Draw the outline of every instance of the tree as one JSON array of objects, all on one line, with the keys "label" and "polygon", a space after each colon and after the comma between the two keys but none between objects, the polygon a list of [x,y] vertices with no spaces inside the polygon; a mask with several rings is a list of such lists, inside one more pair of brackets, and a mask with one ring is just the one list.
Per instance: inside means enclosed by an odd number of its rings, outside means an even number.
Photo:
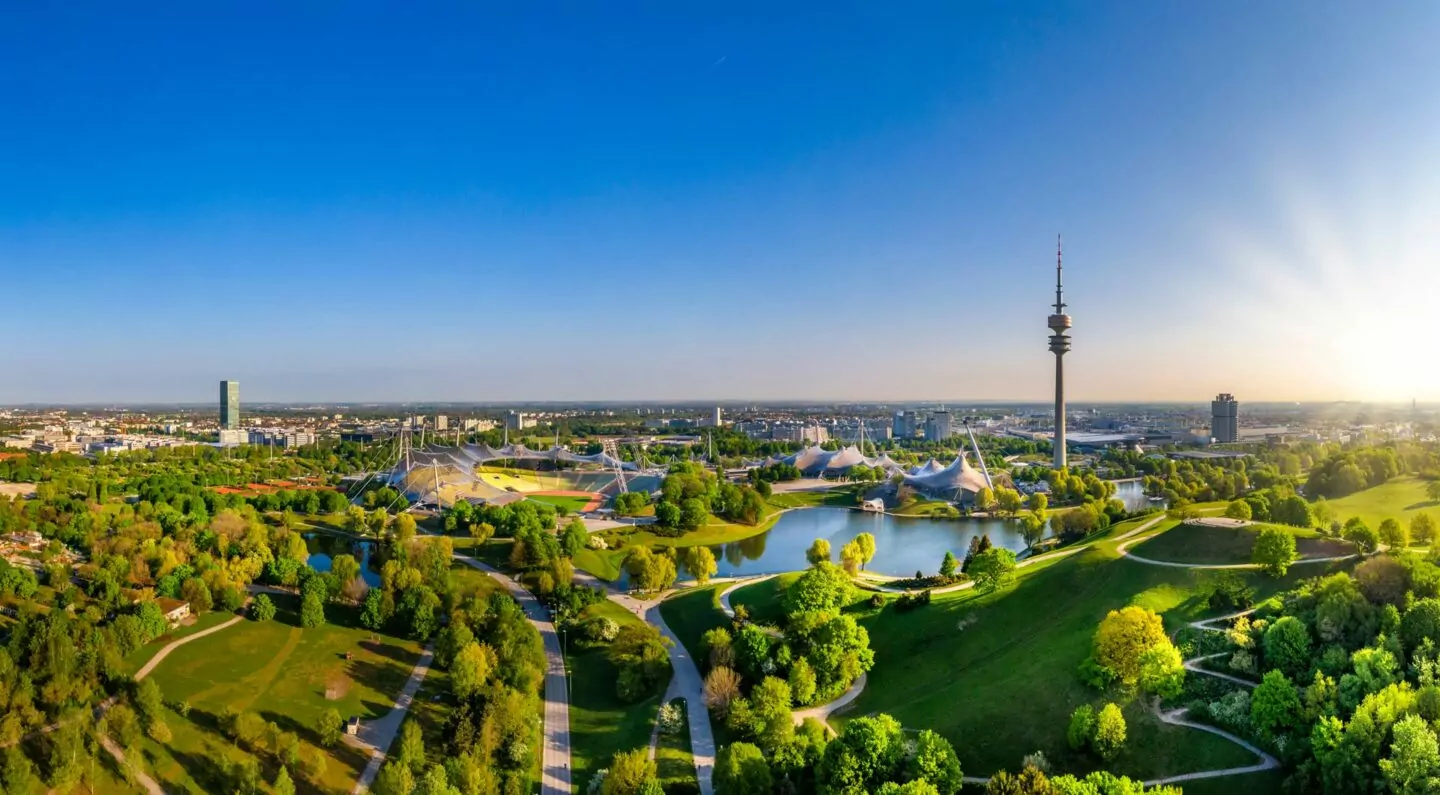
[{"label": "tree", "polygon": [[476,694],[488,678],[496,663],[496,656],[488,645],[473,642],[460,650],[450,666],[451,682],[451,689],[459,699],[465,700]]},{"label": "tree", "polygon": [[276,795],[295,795],[295,786],[286,767],[282,765],[280,768],[272,785],[272,792]]},{"label": "tree", "polygon": [[647,546],[636,546],[630,551],[625,559],[625,566],[632,579],[632,585],[642,591],[660,591],[670,587],[675,581],[677,574],[674,560],[668,554],[652,552]]},{"label": "tree", "polygon": [[1094,636],[1092,654],[1096,662],[1112,672],[1125,684],[1134,684],[1139,680],[1142,654],[1152,647],[1169,642],[1160,617],[1153,611],[1137,606],[1129,606],[1117,611],[1111,610],[1101,623]]},{"label": "tree", "polygon": [[198,578],[189,578],[181,586],[181,599],[189,603],[192,613],[198,615],[209,611],[213,605],[211,593],[209,588],[204,581]]},{"label": "tree", "polygon": [[1184,682],[1185,671],[1179,650],[1167,640],[1151,647],[1142,653],[1139,662],[1140,667],[1138,685],[1144,691],[1162,698],[1173,698],[1181,692]]},{"label": "tree", "polygon": [[852,575],[857,574],[863,565],[864,557],[864,553],[860,546],[856,541],[852,540],[843,546],[841,552],[841,560],[844,571]]},{"label": "tree", "polygon": [[[1032,548],[1043,539],[1046,522],[1045,516],[1040,511],[1032,511],[1022,516],[1022,534],[1028,548]],[[1034,496],[1045,496],[1038,494]]]},{"label": "tree", "polygon": [[583,520],[578,517],[572,519],[565,527],[560,540],[560,545],[566,556],[573,557],[584,549],[588,538],[588,532]]},{"label": "tree", "polygon": [[996,509],[1002,514],[1012,517],[1018,513],[1023,506],[1023,499],[1017,490],[1005,486],[1001,486],[994,489],[994,500]]},{"label": "tree", "polygon": [[954,576],[959,565],[958,561],[951,551],[947,550],[940,566],[939,571],[940,576],[948,579]]},{"label": "tree", "polygon": [[258,622],[266,622],[272,620],[276,614],[276,607],[268,595],[262,593],[255,596],[251,603],[249,610],[250,618]]},{"label": "tree", "polygon": [[394,519],[393,530],[394,536],[397,543],[403,545],[407,543],[410,539],[414,538],[417,532],[417,523],[413,515],[406,513],[402,513]]},{"label": "tree", "polygon": [[1404,527],[1395,519],[1386,517],[1379,525],[1378,534],[1380,541],[1390,548],[1398,550],[1409,546],[1410,541],[1408,529]]},{"label": "tree", "polygon": [[977,592],[988,593],[1009,582],[1016,568],[1015,553],[1000,547],[992,547],[976,556],[968,569],[969,575],[975,580]]},{"label": "tree", "polygon": [[752,689],[749,701],[756,728],[756,735],[761,747],[772,752],[793,734],[794,726],[791,716],[792,694],[787,681],[773,676],[767,676]]},{"label": "tree", "polygon": [[940,735],[930,730],[921,730],[916,738],[914,751],[908,762],[908,777],[913,780],[923,780],[930,783],[940,795],[952,795],[960,789],[962,782],[962,774],[961,765],[951,743]]},{"label": "tree", "polygon": [[1411,714],[1401,719],[1393,726],[1393,741],[1390,747],[1390,757],[1379,761],[1380,770],[1390,784],[1393,791],[1407,795],[1436,792],[1440,787],[1440,745],[1435,734],[1421,716]]},{"label": "tree", "polygon": [[1301,719],[1302,709],[1298,691],[1291,681],[1282,671],[1273,670],[1266,673],[1261,682],[1252,692],[1250,717],[1253,726],[1264,735],[1271,737],[1279,736],[1297,725]]},{"label": "tree", "polygon": [[706,585],[714,574],[719,570],[713,553],[708,547],[701,545],[686,548],[684,561],[686,569],[694,576],[699,585]]},{"label": "tree", "polygon": [[339,585],[343,588],[353,580],[360,576],[361,568],[359,563],[353,555],[347,554],[335,555],[331,563],[331,571]]},{"label": "tree", "polygon": [[1430,480],[1425,489],[1426,494],[1430,502],[1440,502],[1440,479]]},{"label": "tree", "polygon": [[1088,704],[1082,704],[1072,712],[1067,730],[1067,741],[1072,750],[1080,750],[1088,746],[1094,734],[1096,717],[1094,708]]},{"label": "tree", "polygon": [[426,757],[422,731],[418,722],[413,717],[404,721],[401,727],[399,742],[399,748],[396,758],[401,764],[407,766],[414,773],[421,773],[425,769]]},{"label": "tree", "polygon": [[876,552],[876,541],[874,535],[868,532],[862,532],[855,537],[854,543],[858,545],[860,553],[860,563],[862,569],[872,560]]},{"label": "tree", "polygon": [[1342,531],[1342,538],[1355,544],[1359,551],[1363,554],[1369,554],[1377,549],[1380,541],[1379,533],[1370,527],[1357,517],[1352,517],[1345,525]]},{"label": "tree", "polygon": [[877,790],[882,783],[894,780],[907,751],[907,746],[901,725],[889,715],[882,714],[872,717],[860,717],[847,722],[839,736],[827,745],[816,771],[818,795],[861,795]]},{"label": "tree", "polygon": [[989,511],[995,507],[996,501],[994,491],[988,487],[982,487],[975,495],[973,499],[973,505],[976,510],[981,511]]},{"label": "tree", "polygon": [[822,561],[808,569],[785,591],[785,612],[792,614],[804,612],[837,610],[848,600],[851,588],[850,583],[843,570],[836,566]]},{"label": "tree", "polygon": [[704,501],[698,498],[689,498],[681,501],[680,527],[688,531],[693,531],[706,524],[710,515]]},{"label": "tree", "polygon": [[830,562],[831,558],[831,545],[828,539],[821,538],[817,538],[807,550],[806,555],[807,560],[810,565],[815,565],[821,562]]},{"label": "tree", "polygon": [[711,670],[704,679],[704,704],[722,720],[727,717],[731,703],[740,695],[740,677],[733,669],[723,666],[717,666]]},{"label": "tree", "polygon": [[344,728],[343,718],[335,708],[329,708],[319,716],[317,727],[317,733],[323,746],[330,749],[340,742]]},{"label": "tree", "polygon": [[1097,713],[1092,742],[1095,751],[1106,761],[1113,759],[1123,747],[1126,741],[1127,726],[1120,707],[1113,703],[1108,703]]},{"label": "tree", "polygon": [[713,776],[716,790],[724,795],[770,795],[773,786],[770,766],[761,750],[753,744],[742,742],[734,742],[722,748],[716,758]]},{"label": "tree", "polygon": [[410,768],[396,759],[392,759],[383,766],[376,778],[374,790],[377,795],[411,795],[415,787],[414,777]]},{"label": "tree", "polygon": [[817,684],[814,671],[807,658],[801,657],[795,661],[790,670],[788,680],[794,700],[797,705],[807,705],[815,698]]},{"label": "tree", "polygon": [[1424,598],[1416,601],[1403,615],[1400,630],[1400,635],[1407,650],[1416,650],[1427,640],[1440,644],[1440,599],[1432,598]]},{"label": "tree", "polygon": [[300,614],[301,626],[305,628],[311,628],[323,626],[326,622],[323,600],[318,589],[310,589],[303,594]]},{"label": "tree", "polygon": [[1418,513],[1411,518],[1410,525],[1410,534],[1413,541],[1416,545],[1427,546],[1431,544],[1435,536],[1435,523],[1431,515],[1424,513]]},{"label": "tree", "polygon": [[647,787],[656,781],[657,769],[655,761],[649,758],[647,749],[636,749],[631,751],[617,752],[614,756],[597,795],[641,795],[648,792]]},{"label": "tree", "polygon": [[1293,562],[1297,559],[1295,536],[1287,531],[1277,527],[1263,527],[1257,536],[1252,552],[1252,561],[1272,575],[1278,577],[1283,576]]},{"label": "tree", "polygon": [[1224,514],[1226,518],[1243,521],[1249,521],[1252,517],[1252,510],[1250,504],[1243,500],[1234,500],[1228,504]]},{"label": "tree", "polygon": [[1309,631],[1305,623],[1293,616],[1284,616],[1273,623],[1266,629],[1263,641],[1265,656],[1268,663],[1293,678],[1304,675],[1310,666],[1310,649],[1311,641]]}]

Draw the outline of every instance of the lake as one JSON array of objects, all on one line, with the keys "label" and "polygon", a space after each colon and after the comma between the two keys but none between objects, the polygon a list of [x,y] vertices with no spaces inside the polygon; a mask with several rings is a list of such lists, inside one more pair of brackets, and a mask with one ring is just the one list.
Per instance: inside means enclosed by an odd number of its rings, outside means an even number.
[{"label": "lake", "polygon": [[371,553],[375,543],[371,541],[356,541],[340,536],[323,533],[308,533],[303,536],[310,554],[307,560],[309,566],[318,572],[327,572],[331,570],[334,557],[344,554],[351,554],[360,562],[362,579],[371,587],[379,587],[381,583],[381,576],[371,568]]},{"label": "lake", "polygon": [[[885,575],[912,576],[917,570],[929,575],[937,572],[947,550],[963,560],[972,538],[986,533],[993,545],[1021,552],[1026,546],[1018,521],[995,519],[939,520],[868,513],[842,508],[809,508],[787,511],[769,531],[744,540],[711,548],[721,577],[767,574],[801,570],[808,565],[804,554],[817,537],[831,541],[832,557],[838,564],[840,548],[864,531],[876,536],[876,554],[866,569]],[[1138,481],[1117,482],[1117,495],[1131,511],[1149,506]],[[682,571],[682,578],[690,579],[688,573]]]}]

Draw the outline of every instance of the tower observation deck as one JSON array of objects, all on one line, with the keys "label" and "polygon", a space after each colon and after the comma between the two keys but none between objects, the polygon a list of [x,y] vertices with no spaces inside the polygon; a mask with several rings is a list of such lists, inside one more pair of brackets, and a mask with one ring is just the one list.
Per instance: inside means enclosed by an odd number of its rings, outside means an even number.
[{"label": "tower observation deck", "polygon": [[1048,328],[1053,332],[1049,338],[1049,349],[1055,356],[1055,418],[1054,447],[1054,468],[1060,469],[1066,468],[1066,428],[1063,361],[1063,357],[1070,349],[1070,339],[1067,332],[1072,326],[1071,317],[1065,313],[1066,305],[1063,300],[1062,259],[1061,239],[1057,235],[1057,278],[1054,311],[1048,318]]}]

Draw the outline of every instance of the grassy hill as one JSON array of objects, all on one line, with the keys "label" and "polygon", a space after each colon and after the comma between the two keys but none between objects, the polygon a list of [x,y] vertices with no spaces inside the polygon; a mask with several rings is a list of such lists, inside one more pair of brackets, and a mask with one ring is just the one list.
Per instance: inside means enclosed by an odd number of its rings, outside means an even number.
[{"label": "grassy hill", "polygon": [[1402,476],[1376,487],[1364,490],[1339,499],[1327,501],[1337,519],[1343,523],[1349,518],[1358,516],[1370,527],[1375,528],[1386,518],[1394,518],[1406,524],[1417,512],[1430,511],[1436,520],[1440,520],[1440,502],[1430,501],[1424,492],[1428,481],[1412,476]]},{"label": "grassy hill", "polygon": [[[1129,548],[1136,555],[1155,560],[1196,564],[1234,564],[1251,562],[1253,546],[1257,535],[1264,525],[1256,525],[1239,528],[1230,528],[1199,525],[1181,525]],[[1351,543],[1320,537],[1315,530],[1273,525],[1296,536],[1297,553],[1302,557],[1330,557],[1354,554],[1355,550]]]},{"label": "grassy hill", "polygon": [[[1064,735],[1069,714],[1078,704],[1102,702],[1102,695],[1080,683],[1075,670],[1089,652],[1093,632],[1107,611],[1135,603],[1160,612],[1171,630],[1208,613],[1200,594],[1209,576],[1197,572],[1142,564],[1119,557],[1113,537],[1139,524],[1128,523],[1079,553],[1026,568],[1014,585],[988,596],[966,591],[937,596],[931,606],[903,614],[890,606],[863,619],[878,659],[865,691],[845,717],[888,711],[909,728],[932,728],[953,741],[968,775],[987,775],[1001,768],[1015,769],[1023,755],[1041,749],[1060,772],[1095,769],[1096,761],[1068,750]],[[1251,755],[1229,742],[1204,733],[1161,724],[1145,706],[1133,700],[1124,705],[1131,739],[1123,753],[1109,766],[1114,772],[1147,779],[1160,776],[1251,763]],[[1300,567],[1279,581],[1252,571],[1240,573],[1264,596],[1331,569],[1332,565]],[[1157,526],[1158,534],[1174,528],[1174,521]]]}]

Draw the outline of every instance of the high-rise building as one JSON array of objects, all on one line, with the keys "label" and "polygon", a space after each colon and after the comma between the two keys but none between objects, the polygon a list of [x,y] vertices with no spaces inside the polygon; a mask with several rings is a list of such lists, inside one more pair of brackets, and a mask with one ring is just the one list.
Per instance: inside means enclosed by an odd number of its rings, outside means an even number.
[{"label": "high-rise building", "polygon": [[437,415],[435,419],[435,424],[436,430],[441,431],[448,429],[448,417],[445,415]]},{"label": "high-rise building", "polygon": [[917,437],[922,427],[922,419],[918,412],[911,410],[903,410],[894,414],[892,426],[894,439],[911,439]]},{"label": "high-rise building", "polygon": [[1238,402],[1231,393],[1220,393],[1212,402],[1212,416],[1211,435],[1217,443],[1232,443],[1238,441]]},{"label": "high-rise building", "polygon": [[240,386],[239,381],[225,380],[220,382],[220,428],[226,430],[233,430],[240,428],[240,395],[239,390]]},{"label": "high-rise building", "polygon": [[925,439],[930,440],[944,440],[950,438],[953,434],[951,414],[946,410],[931,412],[925,423]]},{"label": "high-rise building", "polygon": [[1054,313],[1048,317],[1048,327],[1052,332],[1049,341],[1049,349],[1055,356],[1055,386],[1054,435],[1053,439],[1054,451],[1054,468],[1059,469],[1066,468],[1066,426],[1063,373],[1063,355],[1070,350],[1070,339],[1067,332],[1072,326],[1071,317],[1064,312],[1066,306],[1063,300],[1062,261],[1060,240],[1057,236],[1057,282],[1054,309]]},{"label": "high-rise building", "polygon": [[723,423],[722,412],[721,407],[715,406],[713,414],[713,427],[721,427]]},{"label": "high-rise building", "polygon": [[537,421],[534,418],[523,413],[511,410],[506,413],[505,420],[505,427],[510,430],[523,430],[535,426]]}]

